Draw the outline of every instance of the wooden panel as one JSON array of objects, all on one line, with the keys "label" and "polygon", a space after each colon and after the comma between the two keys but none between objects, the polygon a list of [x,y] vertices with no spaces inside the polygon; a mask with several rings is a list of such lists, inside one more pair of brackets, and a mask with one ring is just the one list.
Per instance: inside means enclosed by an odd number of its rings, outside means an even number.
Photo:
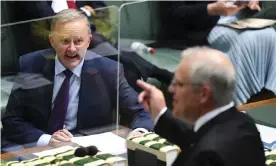
[{"label": "wooden panel", "polygon": [[274,99],[270,99],[256,102],[251,103],[238,106],[237,109],[241,111],[248,109],[257,107],[265,105],[276,105],[276,98],[272,98]]}]

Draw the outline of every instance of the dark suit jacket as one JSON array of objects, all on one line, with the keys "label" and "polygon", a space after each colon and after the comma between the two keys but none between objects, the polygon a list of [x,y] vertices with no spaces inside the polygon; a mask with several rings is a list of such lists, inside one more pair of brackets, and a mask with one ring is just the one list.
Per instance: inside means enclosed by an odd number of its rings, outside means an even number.
[{"label": "dark suit jacket", "polygon": [[219,18],[219,16],[209,16],[207,12],[207,5],[213,1],[163,1],[159,2],[161,7],[161,15],[163,23],[164,28],[163,29],[165,32],[161,34],[164,34],[168,40],[173,40],[176,44],[180,43],[184,46],[204,45],[208,44],[207,37],[212,28],[216,25]]},{"label": "dark suit jacket", "polygon": [[[55,68],[55,51],[51,50],[44,50],[25,55],[20,58],[21,70],[22,74],[14,81],[18,82],[15,85],[8,102],[5,115],[2,121],[5,134],[9,140],[13,141],[19,144],[31,143],[37,141],[41,135],[47,133],[48,122],[52,106],[53,83]],[[87,51],[81,74],[81,83],[79,93],[79,101],[77,117],[77,125],[76,130],[93,128],[115,123],[117,91],[117,62],[101,56],[97,55],[91,51]],[[125,79],[122,66],[120,66],[119,87],[119,110],[121,115],[126,117],[132,121],[130,126],[132,129],[140,127],[152,130],[153,122],[150,116],[138,102],[137,93],[130,87]]]},{"label": "dark suit jacket", "polygon": [[155,128],[156,133],[166,138],[170,141],[180,146],[182,150],[175,162],[174,165],[179,166],[243,166],[247,165],[254,166],[264,166],[265,164],[264,150],[259,133],[252,119],[247,116],[246,114],[239,112],[234,107],[220,114],[204,125],[195,133],[182,126],[181,128],[169,111],[162,115]]},{"label": "dark suit jacket", "polygon": [[[19,55],[23,55],[32,52],[49,48],[51,48],[48,38],[50,32],[50,28],[52,20],[52,17],[56,14],[52,8],[52,1],[47,1],[41,0],[39,1],[18,1],[12,2],[12,6],[14,14],[14,22],[23,21],[30,21],[28,22],[19,24],[11,27],[13,28],[13,33],[16,38],[16,46],[17,50],[16,50]],[[103,1],[75,1],[78,8],[88,5],[95,9],[106,6]],[[93,35],[93,39],[90,44],[94,46],[106,40],[102,36],[96,33],[96,26],[90,21],[90,28]],[[95,17],[103,18],[109,15],[107,10],[98,10]],[[38,20],[29,22],[33,19],[40,19]],[[25,39],[23,43],[21,39]],[[45,17],[51,17],[46,19]]]},{"label": "dark suit jacket", "polygon": [[[14,4],[14,6],[17,12],[16,16],[20,21],[33,19],[47,17],[56,15],[55,14],[55,13],[51,7],[52,1],[45,1],[41,0],[39,1],[19,1]],[[94,9],[106,6],[103,1],[76,1],[76,4],[79,8],[84,6],[87,5],[91,6]]]},{"label": "dark suit jacket", "polygon": [[[220,17],[221,16],[212,16],[208,15],[207,5],[216,1],[163,1],[159,2],[161,7],[161,16],[163,23],[163,30],[162,37],[166,36],[166,40],[174,40],[169,42],[171,43],[177,44],[181,43],[180,48],[182,44],[182,50],[186,46],[204,45],[208,45],[207,37],[213,27],[215,27]],[[268,12],[269,13],[274,10],[270,3],[268,8],[266,7],[265,2],[260,1],[260,5],[263,11],[260,12],[254,11],[247,8],[243,9],[239,14],[239,18],[248,18],[252,17],[263,18],[271,19],[272,17],[268,16]],[[263,5],[266,8],[262,8]]]}]

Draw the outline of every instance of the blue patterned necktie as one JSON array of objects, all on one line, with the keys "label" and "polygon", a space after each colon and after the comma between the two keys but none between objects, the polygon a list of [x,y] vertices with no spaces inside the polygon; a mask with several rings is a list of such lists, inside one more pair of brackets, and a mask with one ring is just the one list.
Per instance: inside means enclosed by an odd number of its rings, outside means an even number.
[{"label": "blue patterned necktie", "polygon": [[51,115],[50,117],[48,127],[50,135],[51,134],[61,129],[63,129],[63,127],[65,119],[69,101],[69,93],[70,83],[70,79],[73,73],[69,70],[67,68],[64,72],[65,78],[57,95],[55,100],[53,110],[51,111]]}]

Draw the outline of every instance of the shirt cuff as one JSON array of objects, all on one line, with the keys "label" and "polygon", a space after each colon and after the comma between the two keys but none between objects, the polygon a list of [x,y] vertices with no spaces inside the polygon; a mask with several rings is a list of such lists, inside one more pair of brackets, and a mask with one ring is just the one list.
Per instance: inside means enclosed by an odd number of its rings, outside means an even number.
[{"label": "shirt cuff", "polygon": [[149,131],[147,129],[143,128],[137,128],[135,129],[131,132],[136,132],[147,133]]},{"label": "shirt cuff", "polygon": [[85,12],[86,16],[90,17],[91,16],[91,12],[85,8],[83,7],[80,8],[80,9]]},{"label": "shirt cuff", "polygon": [[154,120],[154,126],[155,126],[162,115],[167,111],[167,107],[164,107],[159,113],[155,119]]},{"label": "shirt cuff", "polygon": [[37,146],[41,146],[48,145],[51,138],[51,135],[47,134],[43,134],[38,140],[37,142]]}]

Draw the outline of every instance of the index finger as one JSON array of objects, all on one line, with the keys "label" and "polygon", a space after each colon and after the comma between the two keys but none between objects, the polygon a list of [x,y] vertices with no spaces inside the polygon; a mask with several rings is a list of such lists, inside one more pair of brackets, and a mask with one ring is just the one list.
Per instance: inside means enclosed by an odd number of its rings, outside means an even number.
[{"label": "index finger", "polygon": [[62,132],[68,136],[68,137],[72,138],[73,136],[68,130],[64,129],[62,129]]},{"label": "index finger", "polygon": [[151,85],[141,80],[137,80],[137,85],[146,91],[150,91],[151,87]]}]

